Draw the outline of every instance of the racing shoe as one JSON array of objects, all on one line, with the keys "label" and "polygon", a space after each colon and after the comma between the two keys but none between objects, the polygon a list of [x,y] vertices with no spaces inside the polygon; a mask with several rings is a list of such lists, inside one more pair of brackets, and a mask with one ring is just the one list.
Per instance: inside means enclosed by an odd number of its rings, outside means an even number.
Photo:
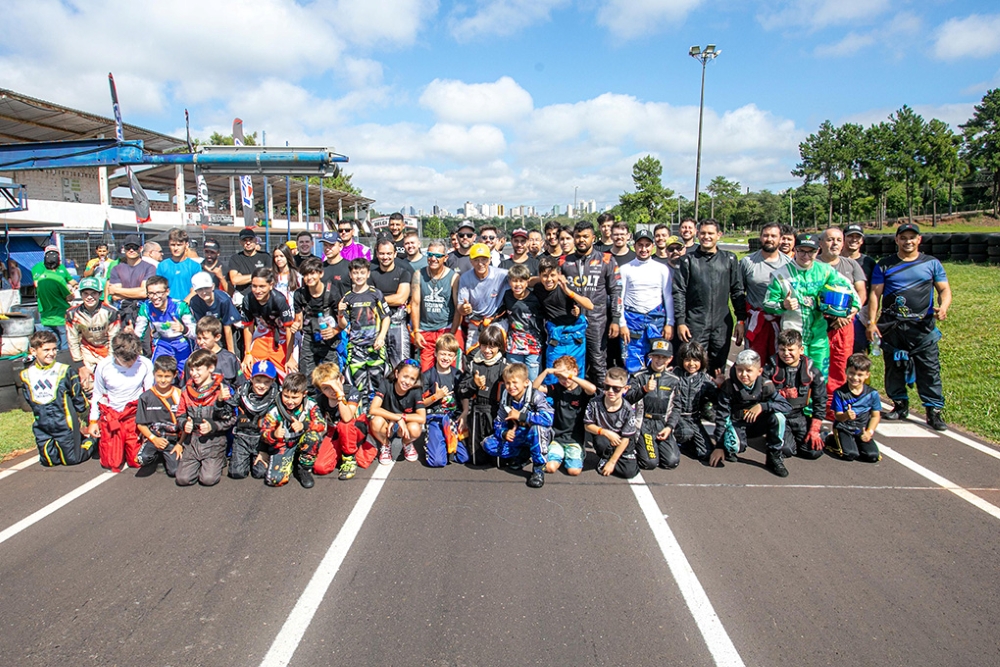
[{"label": "racing shoe", "polygon": [[936,408],[927,408],[926,413],[926,419],[928,426],[937,431],[945,431],[948,427],[941,414],[941,410]]},{"label": "racing shoe", "polygon": [[730,450],[726,449],[724,455],[725,461],[728,462],[734,462],[732,463],[738,462],[738,457],[736,453],[730,451]]},{"label": "racing shoe", "polygon": [[780,452],[778,453],[768,452],[766,462],[767,468],[776,475],[783,478],[788,476],[788,471],[783,462],[783,456]]},{"label": "racing shoe", "polygon": [[314,479],[310,469],[300,467],[296,469],[296,476],[303,488],[309,489],[314,487]]},{"label": "racing shoe", "polygon": [[894,421],[907,419],[909,415],[909,404],[908,400],[902,400],[900,401],[894,401],[894,406],[892,410],[885,415],[885,419]]},{"label": "racing shoe", "polygon": [[415,446],[412,442],[405,442],[403,445],[403,451],[405,460],[413,462],[418,460],[419,456],[417,450]]},{"label": "racing shoe", "polygon": [[544,480],[545,476],[544,467],[538,466],[534,467],[530,476],[527,482],[527,486],[534,488],[541,488],[544,484]]},{"label": "racing shoe", "polygon": [[382,445],[379,449],[379,454],[378,459],[380,464],[385,465],[391,464],[393,462],[390,445]]},{"label": "racing shoe", "polygon": [[357,469],[357,465],[354,456],[344,456],[339,471],[338,479],[343,480],[350,480],[355,476]]}]

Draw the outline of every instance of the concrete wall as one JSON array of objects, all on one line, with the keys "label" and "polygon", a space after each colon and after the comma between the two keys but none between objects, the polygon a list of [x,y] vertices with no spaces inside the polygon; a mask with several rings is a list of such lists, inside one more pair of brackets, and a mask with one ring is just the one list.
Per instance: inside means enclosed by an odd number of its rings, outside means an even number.
[{"label": "concrete wall", "polygon": [[97,169],[57,169],[55,170],[36,170],[4,173],[10,176],[13,182],[23,185],[26,189],[28,198],[33,199],[60,202],[72,202],[90,204],[100,204],[100,187]]}]

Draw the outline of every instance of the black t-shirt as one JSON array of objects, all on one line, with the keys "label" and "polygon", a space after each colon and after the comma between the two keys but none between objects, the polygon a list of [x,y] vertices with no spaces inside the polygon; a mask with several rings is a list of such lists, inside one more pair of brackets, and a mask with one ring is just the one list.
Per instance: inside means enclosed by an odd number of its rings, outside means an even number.
[{"label": "black t-shirt", "polygon": [[454,269],[460,273],[472,272],[472,266],[470,257],[467,254],[463,255],[453,250],[448,255],[445,261],[447,267]]},{"label": "black t-shirt", "polygon": [[325,263],[322,278],[323,284],[331,286],[335,304],[339,302],[347,292],[351,291],[352,287],[350,276],[349,267],[350,262],[342,259],[335,264]]},{"label": "black t-shirt", "polygon": [[512,258],[508,258],[501,261],[500,268],[509,269],[516,265],[524,265],[529,269],[531,276],[538,276],[539,270],[539,260],[534,257],[528,256],[525,262],[515,262]]},{"label": "black t-shirt", "polygon": [[303,317],[303,332],[312,333],[318,332],[319,328],[318,318],[324,315],[337,319],[337,310],[341,297],[336,290],[328,288],[327,284],[323,282],[323,292],[317,297],[313,297],[307,286],[303,286],[293,293],[293,309],[296,314],[301,313]]},{"label": "black t-shirt", "polygon": [[562,444],[576,443],[582,446],[584,441],[584,423],[585,411],[590,397],[579,384],[572,391],[566,388],[559,382],[547,388],[548,394],[552,401],[554,411],[553,434],[553,440]]},{"label": "black t-shirt", "polygon": [[[228,277],[228,271],[236,271],[241,274],[246,275],[252,275],[255,270],[261,268],[272,268],[272,260],[269,255],[261,252],[257,252],[252,256],[248,256],[241,252],[233,255],[228,262],[227,275]],[[237,288],[242,293],[246,296],[250,287],[250,282]]]},{"label": "black t-shirt", "polygon": [[262,305],[252,294],[245,298],[240,307],[240,311],[244,325],[245,335],[252,334],[252,340],[264,335],[270,331],[274,334],[276,342],[280,344],[285,343],[285,327],[294,321],[293,311],[282,294],[274,290],[270,294],[267,301]]},{"label": "black t-shirt", "polygon": [[593,249],[601,253],[610,252],[613,247],[613,244],[606,244],[600,241],[596,241],[593,245]]},{"label": "black t-shirt", "polygon": [[629,249],[625,254],[619,256],[609,251],[612,257],[619,267],[624,265],[636,258],[636,254],[633,250]]},{"label": "black t-shirt", "polygon": [[[154,436],[167,438],[169,443],[174,444],[178,441],[179,431],[176,418],[177,404],[174,400],[175,392],[171,392],[161,400],[151,388],[141,394],[137,402],[135,423],[147,426]],[[180,394],[176,392],[176,397],[179,398]]]},{"label": "black t-shirt", "polygon": [[[322,415],[329,421],[341,421],[339,406],[332,406],[326,396],[320,392],[316,399],[317,405],[320,409]],[[359,405],[361,401],[361,395],[358,389],[352,385],[345,383],[343,386],[346,403]]]},{"label": "black t-shirt", "polygon": [[[673,268],[671,267],[669,257],[660,257],[654,253],[651,257],[651,259],[664,265]],[[620,266],[626,262],[620,262],[619,265]],[[634,259],[634,252],[633,257]]]},{"label": "black t-shirt", "polygon": [[449,373],[439,373],[436,365],[424,374],[424,391],[428,394],[433,394],[440,386],[449,389],[451,393],[428,408],[428,412],[439,414],[445,414],[453,412],[457,407],[456,394],[459,378],[459,371],[453,367]]},{"label": "black t-shirt", "polygon": [[[378,263],[373,263],[370,275],[369,282],[385,296],[391,296],[396,294],[401,284],[411,284],[413,272],[408,262],[396,259],[392,271],[385,272]],[[403,306],[390,307],[392,313],[399,311]]]},{"label": "black t-shirt", "polygon": [[564,326],[574,324],[578,317],[571,314],[572,307],[576,304],[565,293],[560,286],[550,292],[539,282],[532,290],[540,303],[546,320],[557,326]]},{"label": "black t-shirt", "polygon": [[529,291],[524,299],[518,299],[509,289],[504,295],[502,309],[508,321],[508,343],[507,352],[511,354],[539,354],[544,340],[544,322],[538,316],[542,309],[541,305],[535,293]]},{"label": "black t-shirt", "polygon": [[414,386],[402,396],[395,394],[394,381],[391,377],[383,380],[379,388],[374,395],[382,399],[382,409],[395,414],[413,414],[419,409],[425,408],[422,393],[422,387]]}]

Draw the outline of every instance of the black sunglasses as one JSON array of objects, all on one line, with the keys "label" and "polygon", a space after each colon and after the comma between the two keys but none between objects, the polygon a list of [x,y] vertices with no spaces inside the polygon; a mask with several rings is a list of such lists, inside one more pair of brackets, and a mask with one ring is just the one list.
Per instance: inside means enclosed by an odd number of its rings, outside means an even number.
[{"label": "black sunglasses", "polygon": [[624,390],[626,388],[623,386],[617,386],[605,384],[604,389],[609,392],[619,392]]},{"label": "black sunglasses", "polygon": [[468,233],[464,232],[462,233],[458,233],[457,235],[458,237],[467,238],[475,237],[476,233]]}]

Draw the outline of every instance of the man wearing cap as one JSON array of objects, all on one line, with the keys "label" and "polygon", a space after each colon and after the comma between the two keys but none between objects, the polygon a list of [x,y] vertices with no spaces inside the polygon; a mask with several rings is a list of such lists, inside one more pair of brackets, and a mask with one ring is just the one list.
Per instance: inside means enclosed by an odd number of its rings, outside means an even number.
[{"label": "man wearing cap", "polygon": [[203,250],[204,258],[201,264],[202,271],[209,273],[212,277],[215,287],[226,292],[229,291],[228,281],[226,275],[220,256],[221,246],[218,240],[210,237],[205,240]]},{"label": "man wearing cap", "polygon": [[50,253],[54,254],[56,267],[53,271],[63,278],[63,279],[70,288],[76,288],[77,282],[62,261],[60,251],[58,246],[53,244],[48,244],[44,249],[43,261],[35,264],[31,270],[33,280],[37,283],[38,277],[44,272],[49,271],[45,265],[44,258],[50,257]]},{"label": "man wearing cap", "polygon": [[227,293],[217,288],[212,275],[207,272],[200,272],[192,278],[192,287],[195,293],[190,300],[189,304],[191,312],[196,322],[208,315],[214,316],[222,323],[226,349],[236,355],[233,332],[234,326],[241,326],[241,317],[232,300]]},{"label": "man wearing cap", "polygon": [[607,366],[609,339],[617,339],[619,335],[619,325],[622,315],[620,274],[617,263],[608,255],[596,251],[593,247],[595,236],[592,224],[581,220],[574,226],[574,242],[576,252],[565,256],[562,265],[562,271],[572,289],[593,302],[593,308],[587,319],[586,344],[586,378],[597,386],[603,386]]},{"label": "man wearing cap", "polygon": [[[938,344],[941,333],[935,324],[946,319],[952,298],[950,287],[943,267],[937,259],[919,252],[920,230],[916,224],[905,223],[896,228],[897,253],[878,262],[872,276],[872,287],[868,307],[869,323],[867,327],[868,340],[873,341],[876,335],[881,336],[885,362],[885,390],[895,406],[885,419],[898,420],[908,418],[907,368],[912,362],[918,394],[926,410],[927,424],[936,430],[946,430],[947,426],[941,415],[944,404]],[[938,306],[933,305],[936,291]]]},{"label": "man wearing cap", "polygon": [[740,260],[740,270],[744,284],[747,305],[746,348],[755,350],[763,360],[769,360],[777,351],[776,337],[780,330],[780,317],[764,312],[763,303],[767,290],[771,283],[773,272],[791,262],[790,258],[779,251],[780,227],[779,223],[766,223],[760,233],[760,249]]},{"label": "man wearing cap", "polygon": [[472,270],[459,275],[456,314],[453,329],[458,329],[463,319],[467,325],[466,339],[467,343],[466,353],[478,346],[479,333],[490,325],[503,302],[504,293],[508,290],[507,278],[508,270],[491,266],[490,261],[490,249],[484,244],[478,243],[471,247],[469,256]]},{"label": "man wearing cap", "polygon": [[410,358],[410,337],[407,326],[407,305],[409,301],[413,272],[408,263],[397,259],[394,242],[389,236],[381,236],[376,244],[377,263],[373,263],[368,282],[381,292],[389,309],[390,324],[386,340],[386,358],[390,368],[394,368],[401,360]]},{"label": "man wearing cap", "polygon": [[322,283],[329,288],[334,299],[333,303],[338,304],[345,294],[351,290],[351,283],[349,267],[350,262],[343,257],[343,243],[338,232],[327,232],[322,235],[322,243],[325,259],[323,266]]},{"label": "man wearing cap", "polygon": [[716,247],[721,233],[715,220],[709,219],[701,222],[698,229],[699,245],[692,250],[689,245],[674,274],[673,295],[678,338],[682,342],[697,340],[705,349],[710,360],[706,372],[712,376],[725,370],[734,330],[733,316],[730,312],[730,301],[736,318],[735,330],[737,346],[742,345],[746,311],[745,293],[738,260],[734,254]]},{"label": "man wearing cap", "polygon": [[[856,313],[852,313],[844,317],[827,315],[828,327],[828,336],[830,343],[830,367],[827,379],[827,389],[828,403],[831,407],[825,415],[828,420],[833,421],[832,403],[834,392],[846,382],[847,360],[854,350],[854,321]],[[865,280],[863,271],[858,263],[841,255],[844,244],[843,232],[837,227],[829,227],[820,236],[820,251],[816,261],[829,264],[852,284],[862,307],[866,303]]]},{"label": "man wearing cap", "polygon": [[446,263],[448,267],[456,270],[461,274],[469,273],[472,269],[470,257],[470,250],[476,240],[476,233],[474,225],[468,220],[462,220],[456,230],[456,238],[459,245],[448,256]]},{"label": "man wearing cap", "polygon": [[515,229],[512,233],[511,237],[512,253],[510,257],[501,261],[500,268],[509,269],[516,264],[522,264],[527,267],[532,276],[538,276],[539,260],[528,253],[528,232],[523,229]]},{"label": "man wearing cap", "polygon": [[272,260],[269,255],[258,251],[257,233],[254,228],[243,228],[238,235],[243,250],[233,255],[228,262],[228,276],[233,289],[240,292],[242,297],[246,297],[250,288],[253,271],[262,268],[272,268]]},{"label": "man wearing cap", "polygon": [[654,256],[653,259],[668,266],[672,269],[676,270],[678,266],[681,257],[687,253],[687,248],[683,245],[683,241],[677,236],[671,235],[665,241],[666,254],[665,258]]},{"label": "man wearing cap", "polygon": [[146,281],[156,274],[156,268],[152,263],[144,261],[141,255],[142,245],[139,235],[131,234],[126,237],[123,245],[124,259],[110,270],[107,287],[107,293],[112,305],[118,309],[122,325],[126,331],[131,331],[138,313],[139,302],[146,298]]},{"label": "man wearing cap", "polygon": [[634,238],[636,258],[619,268],[621,285],[622,311],[619,321],[619,332],[623,348],[624,366],[629,373],[635,373],[644,368],[652,340],[662,338],[668,340],[672,339],[674,320],[674,302],[672,292],[672,272],[670,268],[650,259],[654,245],[653,235],[646,229],[636,231]]},{"label": "man wearing cap", "polygon": [[827,334],[827,322],[820,309],[822,294],[827,287],[845,289],[851,293],[849,310],[857,312],[860,302],[849,281],[828,264],[815,261],[819,247],[819,237],[814,234],[800,234],[796,240],[793,261],[773,272],[771,281],[764,298],[763,307],[766,313],[781,316],[781,329],[793,328],[801,331],[805,353],[822,372],[825,378],[829,376],[829,342]]},{"label": "man wearing cap", "polygon": [[354,225],[349,221],[340,220],[337,224],[337,233],[343,245],[341,252],[341,257],[348,262],[357,258],[362,258],[372,262],[372,255],[371,250],[362,244],[354,240]]},{"label": "man wearing cap", "polygon": [[[871,279],[876,263],[873,258],[861,252],[865,242],[864,229],[861,225],[853,224],[845,227],[844,232],[845,241],[842,256],[856,261],[861,267],[865,277],[865,290],[866,300],[871,288]],[[863,307],[854,319],[854,353],[865,352],[868,348],[866,329],[868,322],[868,314],[867,307]]]},{"label": "man wearing cap", "polygon": [[65,316],[66,334],[71,357],[78,367],[81,384],[88,393],[91,389],[94,370],[100,360],[107,357],[110,352],[110,341],[120,330],[119,312],[111,306],[101,302],[103,287],[98,277],[86,277],[81,280],[80,289],[82,303],[67,310]]},{"label": "man wearing cap", "polygon": [[156,274],[169,280],[170,298],[181,301],[188,301],[193,292],[191,288],[191,278],[202,269],[200,264],[188,257],[189,241],[188,235],[182,228],[174,228],[169,231],[168,240],[171,256],[158,263]]},{"label": "man wearing cap", "polygon": [[680,380],[670,369],[670,363],[673,357],[672,343],[667,339],[657,337],[650,340],[647,365],[631,375],[625,398],[631,405],[642,406],[635,408],[643,414],[635,450],[639,467],[646,470],[658,468],[671,469],[678,467],[680,460],[679,447],[670,424],[674,407],[674,395]]}]

